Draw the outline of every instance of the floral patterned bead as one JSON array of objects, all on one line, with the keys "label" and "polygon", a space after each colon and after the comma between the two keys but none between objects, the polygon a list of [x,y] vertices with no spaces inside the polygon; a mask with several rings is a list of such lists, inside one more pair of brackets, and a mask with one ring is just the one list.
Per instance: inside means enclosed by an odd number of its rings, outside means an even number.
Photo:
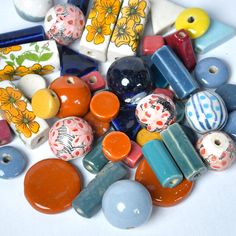
[{"label": "floral patterned bead", "polygon": [[176,110],[175,105],[171,99],[163,94],[150,94],[142,99],[138,104],[135,112],[137,119],[141,125],[147,129],[148,131],[155,132],[159,132],[165,129],[171,124],[175,122],[176,118]]},{"label": "floral patterned bead", "polygon": [[85,156],[91,149],[92,144],[93,140],[93,132],[91,127],[86,121],[81,118],[75,117],[70,117],[59,120],[54,124],[49,133],[49,144],[54,154],[58,157],[66,161],[80,157]]},{"label": "floral patterned bead", "polygon": [[231,166],[231,165],[235,159],[236,153],[236,147],[233,141],[226,133],[220,131],[216,131],[214,132],[210,132],[202,136],[198,141],[196,147],[200,155],[205,162],[208,167],[213,170],[220,171],[224,170]]}]

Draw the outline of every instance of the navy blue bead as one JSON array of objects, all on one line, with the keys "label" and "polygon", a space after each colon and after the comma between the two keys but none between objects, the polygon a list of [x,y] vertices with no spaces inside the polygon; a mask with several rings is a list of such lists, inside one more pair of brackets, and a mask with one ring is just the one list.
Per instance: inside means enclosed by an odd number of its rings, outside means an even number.
[{"label": "navy blue bead", "polygon": [[210,58],[205,58],[197,63],[194,73],[196,79],[202,87],[207,88],[216,88],[224,84],[228,81],[229,77],[229,71],[227,65],[221,60],[217,58],[213,57],[208,57]]},{"label": "navy blue bead", "polygon": [[89,4],[89,0],[68,0],[67,3],[72,4],[80,8],[81,10],[84,14],[86,16]]},{"label": "navy blue bead", "polygon": [[216,93],[219,94],[224,101],[227,108],[229,112],[235,110],[236,110],[236,85],[232,84],[224,84],[215,90]]},{"label": "navy blue bead", "polygon": [[228,120],[226,124],[223,129],[224,131],[230,135],[232,139],[236,142],[236,111],[232,111],[234,112],[229,113]]},{"label": "navy blue bead", "polygon": [[60,50],[61,62],[61,75],[72,75],[80,77],[92,71],[98,71],[98,62],[88,57],[76,52],[73,50],[65,46],[62,46]]},{"label": "navy blue bead", "polygon": [[189,127],[185,125],[181,125],[182,130],[183,130],[189,139],[190,142],[194,145],[195,145],[198,139],[198,137],[196,133]]},{"label": "navy blue bead", "polygon": [[108,70],[107,75],[107,80],[108,88],[112,90],[119,98],[121,102],[128,104],[136,104],[144,97],[149,94],[152,90],[152,83],[150,74],[149,70],[147,66],[141,58],[135,57],[129,56],[131,57],[125,57],[118,60],[112,63]]},{"label": "navy blue bead", "polygon": [[22,173],[25,168],[26,164],[26,160],[22,154],[22,153],[17,150],[16,148],[9,146],[5,146],[1,148],[0,149],[0,178],[6,179],[13,178],[17,176]]}]

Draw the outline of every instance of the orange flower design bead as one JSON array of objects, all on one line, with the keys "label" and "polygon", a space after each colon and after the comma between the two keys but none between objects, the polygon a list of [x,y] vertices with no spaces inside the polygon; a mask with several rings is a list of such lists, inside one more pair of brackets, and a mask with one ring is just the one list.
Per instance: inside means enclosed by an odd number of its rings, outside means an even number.
[{"label": "orange flower design bead", "polygon": [[2,53],[6,55],[10,53],[10,52],[19,51],[23,48],[19,45],[15,45],[17,46],[12,46],[4,48],[0,48],[0,53]]},{"label": "orange flower design bead", "polygon": [[1,70],[0,71],[0,81],[7,80],[12,80],[13,78],[13,76],[15,72],[14,67],[9,65],[7,65]]},{"label": "orange flower design bead", "polygon": [[134,29],[134,33],[136,34],[132,37],[131,36],[131,40],[129,44],[134,52],[136,52],[137,48],[143,32],[144,26],[141,24],[137,24]]},{"label": "orange flower design bead", "polygon": [[49,74],[53,72],[54,68],[52,65],[47,65],[43,66],[38,63],[35,64],[31,67],[29,69],[30,72],[34,74],[44,75]]}]

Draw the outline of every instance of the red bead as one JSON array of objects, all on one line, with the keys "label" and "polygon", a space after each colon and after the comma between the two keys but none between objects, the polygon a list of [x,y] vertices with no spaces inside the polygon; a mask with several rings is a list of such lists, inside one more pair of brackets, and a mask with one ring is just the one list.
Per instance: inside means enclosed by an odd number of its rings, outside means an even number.
[{"label": "red bead", "polygon": [[195,68],[196,62],[195,56],[192,44],[191,39],[186,31],[182,29],[182,30],[177,31],[174,33],[165,37],[164,39],[166,44],[172,48],[173,50],[179,57],[185,66],[189,71],[191,71]]},{"label": "red bead", "polygon": [[158,88],[157,88],[152,92],[155,94],[163,94],[167,96],[171,99],[173,100],[174,96],[174,92],[168,89]]},{"label": "red bead", "polygon": [[8,124],[6,120],[0,120],[0,146],[10,143],[12,139],[12,135]]},{"label": "red bead", "polygon": [[164,40],[162,36],[158,35],[153,35],[155,36],[145,36],[143,37],[142,48],[142,54],[145,55],[152,55],[153,53],[164,45]]}]

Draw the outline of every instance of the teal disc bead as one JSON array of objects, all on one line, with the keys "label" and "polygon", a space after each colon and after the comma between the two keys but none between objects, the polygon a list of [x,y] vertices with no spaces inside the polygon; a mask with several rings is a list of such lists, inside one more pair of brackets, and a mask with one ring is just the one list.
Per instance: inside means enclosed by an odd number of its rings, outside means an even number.
[{"label": "teal disc bead", "polygon": [[197,179],[204,173],[207,171],[207,168],[196,151],[194,147],[187,136],[184,131],[178,123],[177,123],[170,125],[167,129],[161,132],[161,136],[165,145],[166,145],[169,151],[172,155],[175,161],[182,172],[185,178],[190,181],[193,181]]},{"label": "teal disc bead", "polygon": [[183,176],[181,172],[170,154],[162,141],[158,140],[151,140],[143,146],[142,151],[148,163],[159,180],[162,186],[168,188],[172,188],[176,186],[182,182],[183,178]]}]

